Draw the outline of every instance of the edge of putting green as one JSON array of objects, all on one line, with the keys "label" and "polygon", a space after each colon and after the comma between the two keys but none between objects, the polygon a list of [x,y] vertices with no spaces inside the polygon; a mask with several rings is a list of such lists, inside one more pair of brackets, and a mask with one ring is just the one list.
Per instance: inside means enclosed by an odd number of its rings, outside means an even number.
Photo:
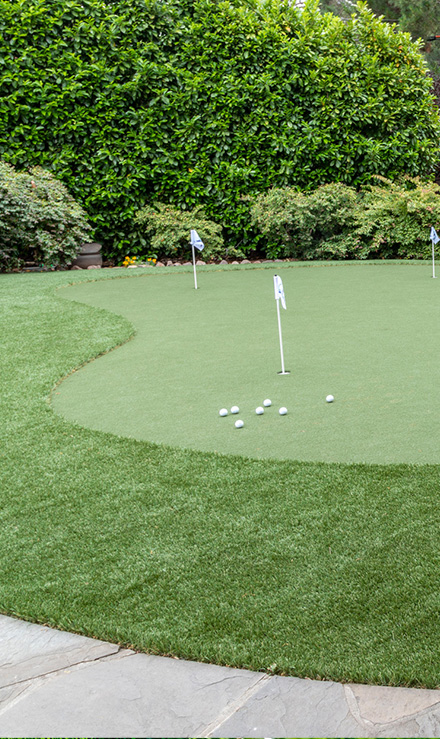
[{"label": "edge of putting green", "polygon": [[[68,373],[59,378],[52,388],[47,398],[52,411],[66,422],[71,423],[78,428],[108,433],[116,437],[148,442],[157,446],[193,452],[200,451],[204,453],[211,451],[217,455],[230,456],[252,460],[266,459],[270,461],[311,462],[322,462],[326,464],[357,464],[386,466],[390,464],[408,464],[404,459],[377,459],[335,459],[276,456],[269,454],[260,456],[249,453],[244,449],[237,451],[229,449],[217,450],[181,444],[178,440],[157,439],[139,436],[131,432],[127,433],[123,430],[115,432],[110,428],[91,425],[55,409],[53,395],[56,390],[67,378],[95,360],[121,347],[136,336],[137,330],[135,326],[126,315],[113,310],[109,306],[99,307],[75,298],[68,298],[71,302],[80,304],[91,310],[117,316],[126,323],[127,330],[119,342],[80,363]],[[364,269],[368,265],[385,267],[390,266],[425,267],[433,262],[426,260],[348,260],[346,261],[321,261],[313,262],[307,261],[277,262],[271,261],[241,265],[204,265],[199,268],[202,272],[221,272],[247,270],[275,270],[278,263],[283,271],[294,269],[319,269],[327,267],[349,268],[354,267]],[[137,268],[129,271],[125,268],[113,269],[110,274],[96,273],[92,275],[78,275],[79,278],[57,288],[56,292],[62,287],[113,279],[129,279],[139,277],[147,277],[159,279],[161,275],[168,277],[172,274],[192,273],[193,266],[180,266],[152,268]],[[437,464],[436,460],[413,460],[415,465]]]}]

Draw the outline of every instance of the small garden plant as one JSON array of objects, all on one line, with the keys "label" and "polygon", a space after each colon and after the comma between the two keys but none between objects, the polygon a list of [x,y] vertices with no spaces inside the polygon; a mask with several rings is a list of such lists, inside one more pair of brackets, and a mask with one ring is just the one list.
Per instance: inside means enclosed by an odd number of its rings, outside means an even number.
[{"label": "small garden plant", "polygon": [[[160,256],[180,258],[191,258],[190,233],[191,229],[196,229],[204,244],[203,259],[206,260],[222,258],[225,254],[225,247],[222,234],[222,229],[220,225],[207,218],[203,208],[199,207],[189,211],[183,211],[173,206],[162,203],[155,203],[154,207],[148,206],[137,212],[136,223],[143,228],[145,237],[149,239],[152,247]],[[235,249],[231,251],[235,256],[241,253]]]},{"label": "small garden plant", "polygon": [[42,266],[53,267],[71,264],[85,241],[90,240],[91,229],[85,212],[69,193],[66,187],[48,171],[36,166],[28,171],[18,171],[7,162],[0,162],[0,269],[5,270],[22,266],[27,262],[35,262]]}]

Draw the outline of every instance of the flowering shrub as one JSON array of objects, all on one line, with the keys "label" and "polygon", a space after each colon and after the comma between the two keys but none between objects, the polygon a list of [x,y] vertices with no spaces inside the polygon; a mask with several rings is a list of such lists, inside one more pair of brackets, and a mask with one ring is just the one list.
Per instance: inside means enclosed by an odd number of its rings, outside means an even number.
[{"label": "flowering shrub", "polygon": [[122,261],[122,266],[125,267],[131,266],[135,264],[137,260],[137,258],[135,255],[134,257],[126,256],[123,262]]},{"label": "flowering shrub", "polygon": [[149,266],[155,266],[157,259],[154,257],[141,258],[139,262],[137,256],[129,257],[131,256],[126,256],[121,266],[126,267],[133,266],[137,266],[142,264],[146,264]]},{"label": "flowering shrub", "polygon": [[71,263],[81,248],[82,243],[89,241],[91,228],[87,222],[85,213],[68,192],[65,186],[49,172],[39,167],[32,168],[27,172],[17,172],[13,166],[0,161],[0,269],[7,270],[22,265],[27,261],[34,261],[43,266],[57,266]]}]

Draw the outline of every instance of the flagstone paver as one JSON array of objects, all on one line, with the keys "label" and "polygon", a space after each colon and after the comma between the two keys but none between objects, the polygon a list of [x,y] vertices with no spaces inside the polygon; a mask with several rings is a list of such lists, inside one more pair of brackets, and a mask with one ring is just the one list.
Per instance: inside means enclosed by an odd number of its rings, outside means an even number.
[{"label": "flagstone paver", "polygon": [[0,616],[0,737],[107,737],[164,737],[403,737],[440,737],[440,691],[357,685],[274,676],[268,674],[141,654],[100,641]]}]

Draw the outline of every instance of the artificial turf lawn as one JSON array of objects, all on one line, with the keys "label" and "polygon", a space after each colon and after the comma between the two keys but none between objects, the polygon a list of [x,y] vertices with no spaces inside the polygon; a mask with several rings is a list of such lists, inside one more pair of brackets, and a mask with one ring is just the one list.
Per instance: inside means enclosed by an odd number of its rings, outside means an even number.
[{"label": "artificial turf lawn", "polygon": [[[90,274],[56,273],[36,275],[0,275],[2,367],[0,497],[0,609],[7,613],[157,653],[296,675],[388,684],[436,687],[440,684],[438,625],[440,609],[439,566],[439,465],[350,465],[249,459],[161,446],[82,428],[63,420],[52,411],[46,398],[57,381],[80,364],[128,338],[132,329],[125,319],[56,296],[56,286],[89,278]],[[118,271],[101,271],[95,286]],[[404,268],[422,270],[419,265]]]},{"label": "artificial turf lawn", "polygon": [[[402,463],[440,463],[440,341],[433,327],[440,322],[440,289],[426,265],[383,265],[363,263],[355,265],[277,266],[283,281],[289,310],[282,311],[283,340],[289,376],[278,375],[281,365],[273,284],[274,265],[269,269],[214,271],[201,275],[197,292],[191,274],[164,274],[150,270],[139,279],[87,283],[62,291],[63,296],[124,315],[135,327],[136,339],[74,373],[53,392],[54,408],[68,419],[85,426],[139,439],[199,450],[266,458],[335,462]],[[219,418],[220,407],[240,406],[240,415]],[[255,410],[268,396],[274,404],[261,416],[255,416]],[[238,433],[233,426],[237,416],[246,423]],[[278,415],[279,406],[287,406],[289,413],[284,418]],[[324,401],[329,392],[336,397],[334,405]]]}]

